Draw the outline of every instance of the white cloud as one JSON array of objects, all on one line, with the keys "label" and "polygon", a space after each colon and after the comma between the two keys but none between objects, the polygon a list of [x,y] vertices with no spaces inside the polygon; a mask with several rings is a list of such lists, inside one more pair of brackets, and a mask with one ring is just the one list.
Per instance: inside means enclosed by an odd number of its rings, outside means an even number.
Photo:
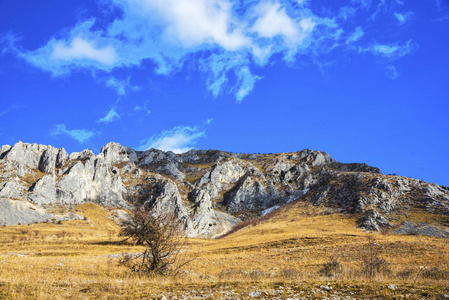
[{"label": "white cloud", "polygon": [[[206,75],[206,87],[214,97],[226,91],[232,93],[238,103],[248,96],[261,78],[256,73],[264,66],[281,62],[290,65],[299,57],[319,61],[320,55],[324,54],[322,60],[328,60],[327,54],[337,48],[354,49],[353,43],[359,40],[364,34],[362,28],[354,26],[353,17],[363,8],[368,8],[375,5],[369,0],[354,0],[334,16],[324,9],[317,9],[309,5],[313,1],[263,0],[103,0],[108,6],[120,9],[121,13],[114,19],[100,28],[96,27],[96,19],[85,20],[64,31],[65,35],[61,38],[51,38],[43,47],[29,51],[14,46],[14,41],[9,47],[19,56],[31,64],[51,73],[55,76],[65,75],[78,70],[93,70],[93,74],[109,87],[115,89],[119,96],[125,96],[131,87],[128,80],[118,79],[104,74],[118,68],[123,69],[141,66],[143,61],[151,61],[156,74],[169,75],[188,67],[197,68]],[[387,44],[363,46],[360,52],[369,52],[376,55],[401,57],[401,50]],[[379,0],[376,11],[372,16],[372,20],[387,8],[385,0]]]},{"label": "white cloud", "polygon": [[[331,19],[321,18],[314,14],[306,5],[309,1],[301,1],[296,4],[283,0],[265,0],[261,2],[225,0],[104,0],[124,11],[120,17],[116,18],[102,29],[94,28],[96,20],[90,19],[78,24],[66,32],[66,36],[61,39],[52,38],[44,47],[31,51],[15,48],[17,55],[32,64],[57,76],[67,74],[74,70],[85,69],[109,72],[115,68],[139,66],[143,60],[150,60],[156,65],[155,73],[168,75],[181,69],[186,59],[195,60],[203,72],[210,76],[207,80],[207,87],[215,97],[223,91],[222,87],[228,84],[233,85],[226,91],[234,91],[235,98],[239,101],[250,92],[247,88],[255,86],[249,82],[257,82],[258,76],[251,73],[251,65],[255,63],[263,67],[277,54],[281,54],[285,61],[291,62],[300,51],[304,53],[310,47],[320,47],[323,40],[335,38],[334,31],[338,31]],[[120,96],[126,95],[126,83],[113,79],[107,81],[108,86],[114,88]],[[241,70],[249,70],[244,80],[229,80],[234,75],[240,79]],[[215,54],[232,66],[223,66],[222,62],[215,59],[211,59]],[[312,44],[313,38],[318,41]]]},{"label": "white cloud", "polygon": [[[198,140],[206,137],[206,131],[204,126],[196,126],[192,127],[188,126],[177,126],[170,130],[165,130],[159,134],[155,135],[148,139],[142,141],[140,147],[138,147],[138,150],[145,150],[153,148],[158,149],[165,151],[171,151],[175,153],[183,153],[193,149]],[[213,120],[209,118],[206,124],[211,124],[209,123]]]},{"label": "white cloud", "polygon": [[372,46],[365,48],[359,48],[359,52],[369,52],[375,55],[380,56],[387,58],[399,58],[412,53],[412,52],[417,46],[410,40],[401,46],[402,45],[374,44]]},{"label": "white cloud", "polygon": [[403,14],[399,13],[394,13],[394,15],[397,20],[400,24],[401,25],[405,23],[410,20],[413,16],[414,15],[413,12],[408,12]]},{"label": "white cloud", "polygon": [[300,29],[303,28],[309,32],[313,27],[313,22],[309,21],[305,23],[305,28],[301,25],[299,26],[293,19],[288,16],[284,7],[282,7],[280,3],[267,1],[259,3],[255,8],[255,13],[259,16],[250,30],[257,32],[260,37],[273,38],[279,35],[284,37],[289,42],[295,44],[300,43],[302,38]]},{"label": "white cloud", "polygon": [[239,21],[233,17],[232,2],[225,0],[157,0],[150,1],[141,0],[139,1],[127,1],[135,9],[143,9],[148,16],[160,16],[155,18],[164,26],[164,31],[165,37],[171,42],[175,41],[180,43],[183,47],[190,48],[198,47],[203,44],[209,44],[216,43],[226,50],[234,51],[246,46],[249,44],[249,40],[241,31]]},{"label": "white cloud", "polygon": [[116,112],[114,108],[113,108],[109,110],[105,117],[99,119],[97,122],[102,123],[110,123],[116,119],[120,118],[120,117],[117,112]]},{"label": "white cloud", "polygon": [[95,135],[95,131],[90,131],[83,129],[76,129],[68,130],[64,124],[57,124],[51,133],[52,136],[65,135],[70,137],[76,140],[80,143],[84,143]]},{"label": "white cloud", "polygon": [[93,42],[85,40],[79,36],[77,36],[72,39],[69,46],[66,46],[64,42],[61,41],[54,44],[53,51],[51,57],[56,60],[70,61],[75,60],[92,60],[108,66],[113,65],[117,60],[117,56],[114,48],[110,45],[100,48],[96,48]]},{"label": "white cloud", "polygon": [[399,77],[400,75],[400,74],[396,68],[396,67],[392,65],[385,67],[385,73],[387,76],[388,77],[393,80]]}]

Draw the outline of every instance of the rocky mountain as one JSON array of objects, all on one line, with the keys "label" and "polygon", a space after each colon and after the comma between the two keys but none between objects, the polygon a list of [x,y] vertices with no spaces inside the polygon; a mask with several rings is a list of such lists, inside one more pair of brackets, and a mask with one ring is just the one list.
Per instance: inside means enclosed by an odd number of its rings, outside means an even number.
[{"label": "rocky mountain", "polygon": [[[56,217],[49,212],[53,206],[67,206],[92,202],[116,208],[129,208],[137,204],[150,205],[161,211],[171,211],[181,221],[188,235],[210,237],[223,233],[239,221],[252,218],[294,200],[309,202],[327,207],[328,213],[341,212],[356,215],[359,219],[359,226],[369,230],[378,230],[384,227],[391,227],[392,214],[418,209],[443,216],[448,220],[449,210],[449,188],[405,177],[382,175],[379,169],[363,164],[349,164],[339,163],[324,152],[308,150],[289,153],[269,154],[242,154],[211,150],[194,150],[181,154],[152,149],[145,151],[136,151],[116,143],[108,143],[97,156],[90,150],[68,154],[63,148],[18,142],[15,146],[4,145],[0,150],[0,223],[9,224],[40,222]],[[73,215],[58,218],[79,218]]]}]

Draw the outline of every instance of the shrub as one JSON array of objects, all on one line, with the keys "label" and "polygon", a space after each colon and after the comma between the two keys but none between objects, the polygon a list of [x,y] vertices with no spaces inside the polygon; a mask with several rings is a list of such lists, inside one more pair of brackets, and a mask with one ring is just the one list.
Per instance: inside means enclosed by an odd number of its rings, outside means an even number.
[{"label": "shrub", "polygon": [[330,277],[334,276],[342,271],[342,267],[340,263],[341,262],[338,262],[336,258],[331,258],[331,260],[325,263],[321,269],[319,270],[320,275]]},{"label": "shrub", "polygon": [[120,263],[130,268],[135,271],[143,272],[149,274],[157,274],[161,275],[170,274],[177,274],[181,266],[185,265],[187,262],[179,264],[178,255],[186,241],[183,234],[179,221],[175,218],[173,214],[159,212],[151,207],[140,206],[133,209],[130,218],[122,222],[122,228],[120,235],[133,239],[140,245],[145,246],[145,251],[141,255],[135,256],[124,256]]},{"label": "shrub", "polygon": [[381,257],[383,246],[375,241],[375,239],[371,236],[369,236],[366,243],[358,247],[357,260],[357,264],[359,265],[361,273],[368,277],[368,278],[372,279],[378,274],[385,274],[390,272],[389,263]]}]

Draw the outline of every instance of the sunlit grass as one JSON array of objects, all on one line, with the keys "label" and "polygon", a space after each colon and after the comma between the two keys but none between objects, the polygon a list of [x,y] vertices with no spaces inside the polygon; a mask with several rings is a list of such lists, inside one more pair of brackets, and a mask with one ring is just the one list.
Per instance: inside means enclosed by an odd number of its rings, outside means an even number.
[{"label": "sunlit grass", "polygon": [[[213,240],[201,239],[190,239],[183,253],[184,259],[195,259],[182,269],[181,275],[174,277],[151,277],[131,272],[117,263],[117,256],[123,253],[139,253],[144,249],[125,241],[117,235],[120,227],[108,218],[109,211],[93,204],[76,207],[76,213],[86,216],[85,220],[70,221],[60,224],[48,223],[25,226],[0,227],[0,299],[45,299],[150,298],[162,295],[184,295],[193,291],[199,292],[206,289],[219,292],[220,297],[230,291],[246,293],[253,288],[275,290],[281,285],[288,287],[293,291],[301,289],[311,291],[318,285],[329,282],[349,293],[352,287],[360,297],[373,290],[390,293],[383,288],[388,282],[401,286],[402,290],[414,293],[419,290],[426,290],[432,295],[449,293],[448,277],[436,278],[417,273],[422,265],[427,270],[437,269],[443,275],[449,273],[449,243],[447,239],[400,235],[367,233],[355,227],[355,219],[341,214],[321,215],[319,208],[301,203],[293,203],[289,207],[262,223],[244,228],[225,238]],[[359,246],[367,242],[367,236],[373,236],[383,247],[382,257],[390,263],[389,274],[380,274],[373,278],[368,278],[359,272],[357,257]],[[321,275],[320,270],[333,257],[343,266],[340,272],[331,277]]]}]

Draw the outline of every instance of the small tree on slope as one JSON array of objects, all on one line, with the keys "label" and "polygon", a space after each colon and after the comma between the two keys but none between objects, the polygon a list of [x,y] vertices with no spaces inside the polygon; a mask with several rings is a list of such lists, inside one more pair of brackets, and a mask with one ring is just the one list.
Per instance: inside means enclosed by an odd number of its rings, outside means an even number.
[{"label": "small tree on slope", "polygon": [[144,272],[150,274],[165,274],[176,273],[182,265],[178,265],[178,256],[182,248],[186,241],[179,222],[173,214],[156,212],[153,208],[142,206],[134,208],[129,218],[121,223],[122,226],[121,235],[134,239],[136,243],[145,247],[144,254],[137,256],[125,256],[122,263],[134,270]]}]

